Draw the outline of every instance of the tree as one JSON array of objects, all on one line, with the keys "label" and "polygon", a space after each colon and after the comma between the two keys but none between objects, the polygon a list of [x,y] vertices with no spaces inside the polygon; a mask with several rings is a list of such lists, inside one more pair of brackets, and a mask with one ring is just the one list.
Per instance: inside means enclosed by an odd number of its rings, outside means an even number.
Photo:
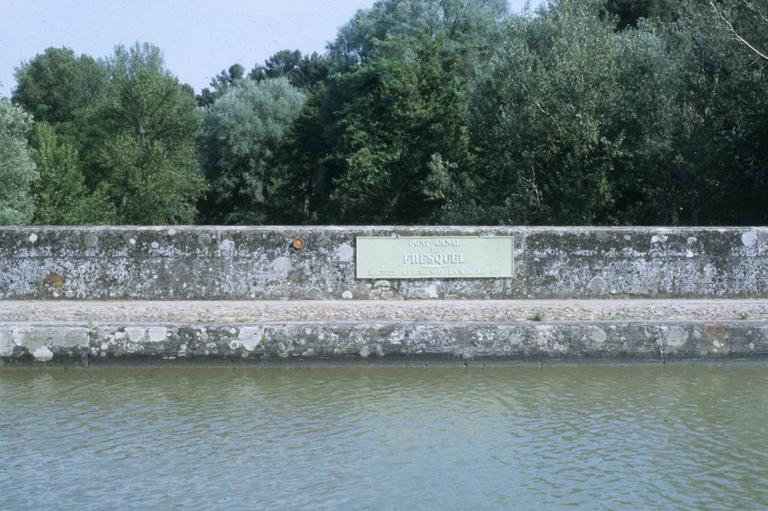
[{"label": "tree", "polygon": [[35,128],[33,138],[33,155],[40,177],[34,184],[33,191],[36,206],[34,220],[35,224],[60,225],[104,224],[113,223],[115,218],[114,206],[109,202],[103,190],[99,189],[95,192],[90,192],[85,183],[84,177],[79,167],[80,161],[76,150],[70,143],[60,140],[51,126],[45,123],[38,123]]},{"label": "tree", "polygon": [[[285,77],[292,86],[304,92],[308,92],[316,85],[326,79],[329,70],[328,61],[325,57],[315,52],[310,55],[304,55],[298,50],[281,50],[270,57],[262,64],[256,64],[246,77],[255,82],[276,78]],[[210,88],[204,88],[197,97],[198,105],[202,107],[208,107],[232,88],[246,78],[244,68],[239,64],[234,64],[227,69],[222,71],[210,81]]]},{"label": "tree", "polygon": [[210,81],[210,88],[204,88],[201,92],[196,98],[199,107],[207,107],[214,103],[216,99],[220,97],[234,86],[238,84],[244,77],[245,69],[239,64],[235,63],[228,68],[228,70],[223,70],[215,77]]},{"label": "tree", "polygon": [[30,194],[30,188],[37,176],[35,165],[29,153],[26,137],[32,125],[32,119],[30,115],[4,98],[0,98],[0,184],[0,224],[24,224],[30,221],[34,212],[34,203]]},{"label": "tree", "polygon": [[[684,160],[698,193],[688,208],[691,212],[687,223],[710,224],[762,224],[768,221],[765,198],[768,193],[768,93],[768,63],[736,37],[708,2],[687,1],[683,3],[682,14],[668,35],[670,59],[679,72],[680,117],[686,128],[685,136],[676,142],[685,156]],[[762,18],[740,0],[729,0],[718,3],[719,10],[743,38],[757,48],[768,47]]]},{"label": "tree", "polygon": [[332,114],[328,112],[326,85],[321,82],[315,90],[309,95],[303,108],[293,123],[284,133],[282,146],[275,163],[280,170],[281,177],[273,194],[274,212],[274,222],[284,224],[311,224],[320,223],[320,216],[327,202],[330,191],[329,166],[326,161],[328,142],[335,132],[334,125],[326,122]]},{"label": "tree", "polygon": [[499,24],[508,14],[507,1],[501,0],[377,0],[371,8],[358,11],[351,21],[341,28],[334,42],[329,45],[329,57],[332,63],[332,71],[337,72],[363,64],[366,59],[374,54],[378,43],[390,39],[404,37],[434,37],[441,34],[452,44],[454,51],[461,50],[464,54],[465,63],[469,65],[480,64],[497,42]]},{"label": "tree", "polygon": [[191,223],[196,215],[195,205],[206,186],[198,171],[195,142],[201,124],[193,94],[165,69],[159,49],[150,45],[137,45],[129,49],[117,47],[113,58],[104,63],[111,77],[109,98],[88,120],[93,130],[87,161],[93,182],[103,182],[108,196],[115,206],[118,223],[142,224]]},{"label": "tree", "polygon": [[286,186],[277,196],[286,202],[281,211],[293,222],[382,222],[412,223],[439,221],[454,202],[462,188],[467,189],[471,167],[467,131],[467,96],[474,79],[484,68],[500,33],[500,24],[508,12],[505,0],[381,0],[370,9],[361,11],[341,30],[329,48],[330,75],[323,85],[313,91],[305,109],[287,137],[285,154],[291,157],[285,164]]},{"label": "tree", "polygon": [[[451,48],[446,35],[433,38],[426,36],[397,38],[378,43],[376,56],[370,56],[359,69],[330,76],[327,86],[320,91],[323,97],[311,101],[311,113],[321,118],[302,115],[291,134],[287,151],[294,159],[286,165],[287,180],[292,186],[277,195],[289,200],[283,210],[300,221],[344,223],[362,222],[379,223],[409,223],[435,221],[458,186],[461,173],[468,171],[466,80],[460,71],[464,62]],[[311,196],[296,196],[303,191]]]},{"label": "tree", "polygon": [[670,21],[676,17],[682,0],[608,0],[607,5],[608,11],[618,17],[617,28],[622,29],[629,27],[637,27],[640,19],[652,19]]},{"label": "tree", "polygon": [[305,95],[290,84],[286,78],[275,78],[257,82],[246,80],[236,85],[216,101],[205,114],[204,126],[200,139],[201,166],[211,185],[206,199],[202,206],[204,219],[211,222],[261,224],[274,215],[275,206],[271,196],[272,187],[283,177],[274,169],[285,131],[299,114],[305,101]]},{"label": "tree", "polygon": [[661,40],[651,29],[615,32],[613,20],[603,19],[601,3],[564,0],[533,18],[517,18],[511,22],[502,48],[488,77],[479,84],[473,99],[471,131],[478,162],[477,173],[479,196],[463,210],[475,212],[475,221],[534,224],[651,223],[675,222],[679,204],[685,201],[686,180],[675,176],[675,149],[670,143],[679,124],[676,120],[675,81]]},{"label": "tree", "polygon": [[141,73],[148,73],[154,75],[172,76],[165,66],[164,57],[160,48],[150,43],[142,43],[136,42],[133,46],[127,47],[121,44],[114,47],[113,55],[101,62],[107,73],[112,84],[119,83],[125,80],[132,78]]},{"label": "tree", "polygon": [[[729,2],[707,0],[717,18],[724,26],[733,38],[763,60],[768,61],[768,47],[764,47],[765,41],[757,42],[758,33],[764,34],[768,27],[768,8],[759,5],[752,0],[737,0]],[[752,36],[747,39],[741,28],[736,27],[733,18],[741,18],[738,20],[747,25],[746,30],[755,32]],[[765,39],[764,35],[761,39]]]},{"label": "tree", "polygon": [[249,74],[249,78],[254,81],[259,81],[272,78],[285,77],[295,87],[306,92],[320,82],[326,79],[328,72],[328,60],[315,52],[310,55],[304,55],[298,50],[281,50],[272,56],[262,65],[255,66]]},{"label": "tree", "polygon": [[133,225],[184,224],[192,224],[196,215],[195,202],[204,188],[204,182],[188,168],[191,154],[171,155],[167,154],[167,146],[161,142],[123,133],[108,142],[101,151],[103,161],[111,167],[106,182],[108,195],[116,208],[120,223]]},{"label": "tree", "polygon": [[17,86],[13,92],[13,101],[19,104],[32,114],[37,122],[59,123],[72,121],[78,111],[89,107],[103,98],[107,91],[107,73],[92,57],[85,55],[76,56],[73,50],[68,48],[49,48],[28,62],[23,63],[16,70]]}]

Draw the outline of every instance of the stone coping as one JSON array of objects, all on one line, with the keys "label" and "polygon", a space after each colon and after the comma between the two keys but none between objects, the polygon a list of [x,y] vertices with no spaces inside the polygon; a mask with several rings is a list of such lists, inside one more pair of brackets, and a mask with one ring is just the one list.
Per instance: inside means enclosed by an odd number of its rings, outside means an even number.
[{"label": "stone coping", "polygon": [[768,299],[676,300],[659,300],[651,299],[611,300],[455,300],[433,301],[162,301],[0,301],[0,323],[116,323],[242,324],[249,323],[353,321],[464,322],[569,321],[709,321],[768,320]]},{"label": "stone coping", "polygon": [[594,300],[388,301],[102,301],[0,301],[0,367],[62,365],[91,367],[101,364],[282,364],[370,362],[457,363],[492,361],[635,361],[764,359],[768,354],[768,300]]},{"label": "stone coping", "polygon": [[557,225],[536,226],[522,225],[383,225],[225,225],[74,225],[36,225],[12,226],[2,225],[0,232],[7,231],[31,232],[36,231],[79,231],[83,232],[102,231],[149,231],[162,232],[170,230],[179,231],[225,231],[280,232],[304,230],[336,232],[355,231],[384,231],[443,232],[447,231],[460,232],[495,231],[501,230],[538,232],[557,231],[599,231],[670,232],[708,231],[715,232],[767,230],[767,226],[655,226],[651,225],[629,226]]}]

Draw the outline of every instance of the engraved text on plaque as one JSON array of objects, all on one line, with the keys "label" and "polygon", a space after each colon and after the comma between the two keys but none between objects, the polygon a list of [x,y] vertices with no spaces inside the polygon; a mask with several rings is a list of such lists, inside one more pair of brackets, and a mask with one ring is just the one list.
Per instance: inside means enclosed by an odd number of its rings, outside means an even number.
[{"label": "engraved text on plaque", "polygon": [[505,278],[514,276],[514,240],[512,236],[481,237],[477,236],[377,237],[362,236],[356,238],[356,277],[362,279],[462,278]]}]

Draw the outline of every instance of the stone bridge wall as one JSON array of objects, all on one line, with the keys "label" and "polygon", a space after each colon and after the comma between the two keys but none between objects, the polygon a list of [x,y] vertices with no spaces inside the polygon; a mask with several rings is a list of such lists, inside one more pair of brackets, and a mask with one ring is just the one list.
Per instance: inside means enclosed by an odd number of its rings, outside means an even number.
[{"label": "stone bridge wall", "polygon": [[[768,228],[723,228],[439,227],[46,227],[0,228],[0,300],[34,299],[231,300],[507,299],[550,298],[768,298]],[[355,236],[410,236],[478,236],[514,236],[515,270],[514,278],[484,279],[367,280],[355,278]],[[291,247],[296,237],[305,240],[301,251]]]}]

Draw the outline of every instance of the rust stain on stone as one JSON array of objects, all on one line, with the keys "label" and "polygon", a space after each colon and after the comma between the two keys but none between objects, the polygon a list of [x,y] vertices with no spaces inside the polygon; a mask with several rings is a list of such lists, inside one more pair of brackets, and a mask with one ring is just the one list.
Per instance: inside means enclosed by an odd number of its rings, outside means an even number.
[{"label": "rust stain on stone", "polygon": [[66,281],[65,277],[54,271],[50,271],[43,279],[43,284],[47,291],[52,292],[59,292],[63,287]]},{"label": "rust stain on stone", "polygon": [[705,334],[707,338],[713,340],[713,341],[724,342],[728,339],[728,330],[721,325],[713,324],[704,326]]}]

